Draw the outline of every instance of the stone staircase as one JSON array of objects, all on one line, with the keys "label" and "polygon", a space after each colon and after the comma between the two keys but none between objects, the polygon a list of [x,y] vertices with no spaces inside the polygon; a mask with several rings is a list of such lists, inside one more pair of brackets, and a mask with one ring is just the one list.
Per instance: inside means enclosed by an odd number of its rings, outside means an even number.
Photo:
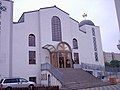
[{"label": "stone staircase", "polygon": [[62,74],[63,72],[63,82],[65,83],[61,83],[64,85],[61,87],[61,90],[73,90],[80,89],[84,88],[97,87],[108,85],[108,83],[106,83],[99,79],[95,77],[89,73],[81,69],[66,68],[60,68],[59,70]]}]

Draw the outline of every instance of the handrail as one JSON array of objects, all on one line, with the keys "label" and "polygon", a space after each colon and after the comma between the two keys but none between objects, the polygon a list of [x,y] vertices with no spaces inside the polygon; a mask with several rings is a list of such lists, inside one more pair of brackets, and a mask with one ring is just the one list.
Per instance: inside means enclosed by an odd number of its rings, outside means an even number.
[{"label": "handrail", "polygon": [[81,67],[84,69],[90,69],[95,70],[104,71],[105,69],[105,67],[100,65],[91,64],[85,63],[81,63]]},{"label": "handrail", "polygon": [[41,65],[41,70],[44,71],[42,70],[47,70],[51,73],[63,84],[63,74],[57,69],[53,66],[48,63],[45,63]]},{"label": "handrail", "polygon": [[105,66],[105,70],[109,72],[120,72],[120,68],[114,67]]}]

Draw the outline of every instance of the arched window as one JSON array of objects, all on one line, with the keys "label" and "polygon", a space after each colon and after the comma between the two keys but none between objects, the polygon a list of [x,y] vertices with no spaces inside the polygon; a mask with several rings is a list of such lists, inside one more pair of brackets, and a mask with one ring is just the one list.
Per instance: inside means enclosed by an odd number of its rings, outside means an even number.
[{"label": "arched window", "polygon": [[78,43],[76,39],[74,37],[73,42],[73,49],[78,49]]},{"label": "arched window", "polygon": [[52,40],[55,41],[62,41],[61,28],[61,23],[60,19],[56,16],[53,16],[52,19],[52,23],[51,21],[52,25]]},{"label": "arched window", "polygon": [[29,37],[29,46],[35,46],[35,35],[34,34],[30,34]]}]

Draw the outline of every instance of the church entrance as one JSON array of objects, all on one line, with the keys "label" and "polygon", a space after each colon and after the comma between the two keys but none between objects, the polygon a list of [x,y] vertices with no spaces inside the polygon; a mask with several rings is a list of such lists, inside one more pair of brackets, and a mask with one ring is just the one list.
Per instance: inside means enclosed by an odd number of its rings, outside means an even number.
[{"label": "church entrance", "polygon": [[52,45],[46,45],[42,48],[49,50],[50,54],[50,64],[57,68],[72,68],[73,67],[72,58],[72,52],[71,48],[69,44],[65,42],[62,42],[58,43],[58,44],[56,48]]},{"label": "church entrance", "polygon": [[58,68],[72,68],[73,67],[72,58],[72,53],[71,48],[68,43],[64,42],[62,42],[58,44],[55,52],[52,52],[51,58],[52,56],[51,60],[52,58],[51,62],[53,62],[51,64]]},{"label": "church entrance", "polygon": [[70,68],[71,66],[71,60],[70,62],[71,58],[71,53],[65,52],[59,52],[58,55],[58,59],[59,63],[58,61],[59,68]]}]

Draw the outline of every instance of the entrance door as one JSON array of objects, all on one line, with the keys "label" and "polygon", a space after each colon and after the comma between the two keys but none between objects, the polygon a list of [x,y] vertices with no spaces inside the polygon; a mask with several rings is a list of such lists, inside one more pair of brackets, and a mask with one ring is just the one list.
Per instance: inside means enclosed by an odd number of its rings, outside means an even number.
[{"label": "entrance door", "polygon": [[61,68],[72,68],[72,54],[71,49],[68,43],[64,42],[62,42],[58,44],[57,49],[58,65],[58,67]]},{"label": "entrance door", "polygon": [[72,52],[71,48],[68,43],[64,42],[60,42],[57,46],[56,50],[52,52],[51,51],[50,57],[50,61],[52,65],[58,68],[72,68],[73,67],[72,58]]},{"label": "entrance door", "polygon": [[71,53],[69,52],[59,52],[58,57],[58,59],[59,63],[58,61],[59,68],[71,68],[72,67],[71,62]]},{"label": "entrance door", "polygon": [[70,61],[71,57],[71,54],[66,52],[65,54],[66,56],[65,55],[66,59],[65,57],[66,63],[66,68],[70,68],[71,66],[71,59]]},{"label": "entrance door", "polygon": [[59,59],[58,57],[59,61],[58,64],[59,62],[59,68],[64,68],[64,53],[59,53]]}]

